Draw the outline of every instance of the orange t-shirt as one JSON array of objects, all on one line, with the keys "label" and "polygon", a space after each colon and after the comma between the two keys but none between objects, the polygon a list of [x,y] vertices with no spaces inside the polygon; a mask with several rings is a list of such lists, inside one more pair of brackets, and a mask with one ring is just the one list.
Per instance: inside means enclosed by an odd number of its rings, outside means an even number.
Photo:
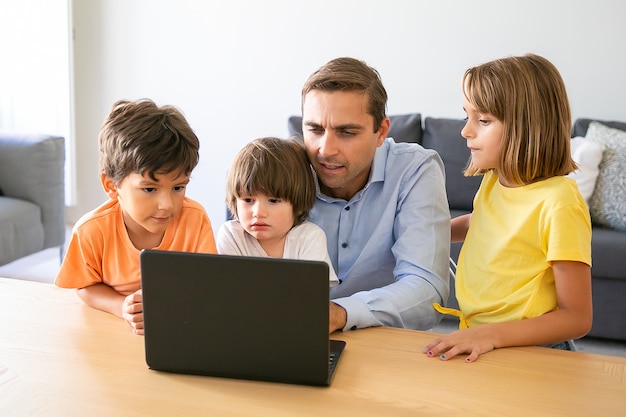
[{"label": "orange t-shirt", "polygon": [[[82,288],[99,283],[104,283],[123,295],[131,294],[140,288],[140,277],[139,250],[134,246],[129,237],[123,220],[121,208],[116,200],[110,200],[80,218],[74,227],[64,260],[55,281],[56,286],[67,288]],[[179,213],[166,230],[160,245],[153,249],[176,251],[208,253],[217,253],[212,226],[204,208],[198,203],[186,197]]]}]

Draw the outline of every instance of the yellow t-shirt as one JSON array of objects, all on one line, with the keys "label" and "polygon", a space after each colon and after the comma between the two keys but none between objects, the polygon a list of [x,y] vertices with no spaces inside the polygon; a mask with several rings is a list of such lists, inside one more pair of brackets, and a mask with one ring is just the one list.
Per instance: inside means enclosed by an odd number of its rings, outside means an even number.
[{"label": "yellow t-shirt", "polygon": [[[140,279],[139,250],[134,246],[129,237],[123,220],[121,208],[116,200],[111,199],[91,212],[81,217],[74,227],[64,260],[55,281],[56,286],[67,288],[82,288],[98,283],[106,283],[122,295],[131,294],[140,288]],[[177,251],[208,253],[217,253],[211,223],[203,207],[198,203],[186,197],[179,213],[167,228],[160,245],[153,249]]]},{"label": "yellow t-shirt", "polygon": [[460,309],[469,327],[491,322],[504,322],[536,317],[558,308],[553,272],[551,261],[578,261],[591,265],[591,223],[588,208],[574,180],[560,176],[516,188],[508,188],[499,184],[497,173],[489,172],[484,177],[474,200],[474,209],[467,235],[459,256],[455,287]]}]

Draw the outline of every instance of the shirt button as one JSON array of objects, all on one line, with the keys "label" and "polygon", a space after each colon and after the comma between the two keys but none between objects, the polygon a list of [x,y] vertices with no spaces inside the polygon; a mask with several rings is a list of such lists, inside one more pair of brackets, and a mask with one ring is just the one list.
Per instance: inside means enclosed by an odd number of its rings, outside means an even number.
[{"label": "shirt button", "polygon": [[349,211],[350,210],[350,206],[346,206],[344,209],[344,210]]},{"label": "shirt button", "polygon": [[346,243],[342,243],[341,246],[343,248],[347,248],[348,244]]}]

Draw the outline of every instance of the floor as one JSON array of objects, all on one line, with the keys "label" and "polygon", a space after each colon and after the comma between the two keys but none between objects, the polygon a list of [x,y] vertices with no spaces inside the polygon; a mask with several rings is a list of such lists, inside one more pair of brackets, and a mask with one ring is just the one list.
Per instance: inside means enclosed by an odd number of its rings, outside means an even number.
[{"label": "floor", "polygon": [[[5,265],[0,266],[0,277],[10,278],[52,283],[60,265],[60,248],[52,248],[37,253]],[[576,345],[579,351],[589,353],[601,354],[615,356],[626,357],[626,342],[586,337],[576,341]],[[444,321],[437,326],[432,330],[442,333],[447,333],[455,330],[457,325],[452,321]],[[66,241],[69,241],[69,236],[71,229],[68,225]]]}]

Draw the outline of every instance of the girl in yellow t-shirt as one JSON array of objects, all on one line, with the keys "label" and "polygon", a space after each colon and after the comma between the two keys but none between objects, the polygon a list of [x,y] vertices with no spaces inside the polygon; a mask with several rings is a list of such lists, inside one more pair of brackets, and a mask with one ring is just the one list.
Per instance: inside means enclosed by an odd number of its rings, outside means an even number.
[{"label": "girl in yellow t-shirt", "polygon": [[571,116],[565,85],[556,67],[542,56],[528,55],[495,60],[467,70],[463,78],[464,107],[467,117],[462,133],[472,154],[464,175],[484,175],[475,199],[473,213],[451,219],[452,242],[464,242],[459,257],[455,288],[460,312],[435,305],[437,311],[460,316],[460,329],[448,335],[440,337],[425,347],[424,354],[446,360],[461,354],[468,354],[465,360],[470,363],[484,353],[500,347],[539,345],[575,350],[572,339],[583,337],[590,330],[592,318],[591,281],[591,224],[588,208],[574,181],[564,176],[578,168],[570,155]]}]

